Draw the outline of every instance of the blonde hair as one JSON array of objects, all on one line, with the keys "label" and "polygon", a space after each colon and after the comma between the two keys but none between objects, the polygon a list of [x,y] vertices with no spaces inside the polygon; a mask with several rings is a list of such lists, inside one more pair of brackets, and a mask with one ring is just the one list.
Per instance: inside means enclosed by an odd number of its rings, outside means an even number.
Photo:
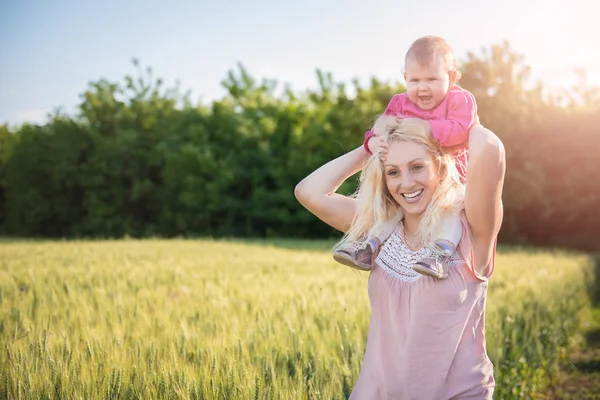
[{"label": "blonde hair", "polygon": [[[465,187],[462,183],[452,154],[446,153],[435,139],[431,135],[429,122],[417,118],[405,119],[388,116],[380,116],[374,124],[373,131],[379,136],[385,137],[389,143],[396,142],[412,142],[424,146],[431,155],[438,169],[439,181],[431,200],[421,217],[418,232],[424,246],[431,246],[439,236],[440,224],[443,214],[449,212],[458,212],[462,205],[464,198]],[[354,196],[357,200],[356,213],[349,230],[340,242],[338,246],[350,241],[365,241],[379,234],[383,224],[394,218],[398,218],[398,210],[399,206],[390,193],[385,182],[384,167],[377,155],[373,155],[367,162],[361,173],[359,186]]]},{"label": "blonde hair", "polygon": [[414,41],[405,55],[405,65],[409,58],[413,58],[421,65],[428,65],[432,62],[439,56],[443,57],[448,68],[448,70],[456,73],[456,81],[460,80],[461,74],[454,53],[448,42],[440,36],[425,36]]}]

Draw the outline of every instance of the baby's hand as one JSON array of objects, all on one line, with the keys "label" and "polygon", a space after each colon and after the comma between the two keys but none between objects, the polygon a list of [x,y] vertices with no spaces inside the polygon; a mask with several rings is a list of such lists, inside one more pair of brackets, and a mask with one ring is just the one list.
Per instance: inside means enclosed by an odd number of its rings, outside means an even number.
[{"label": "baby's hand", "polygon": [[368,143],[368,147],[372,154],[379,156],[380,160],[385,161],[385,155],[387,154],[389,146],[387,140],[383,137],[375,135],[370,139]]}]

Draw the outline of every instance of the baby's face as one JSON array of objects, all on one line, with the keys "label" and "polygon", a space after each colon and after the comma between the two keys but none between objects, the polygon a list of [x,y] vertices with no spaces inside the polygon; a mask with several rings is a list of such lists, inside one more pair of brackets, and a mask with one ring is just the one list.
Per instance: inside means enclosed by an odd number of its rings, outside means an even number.
[{"label": "baby's face", "polygon": [[407,83],[407,94],[410,100],[423,110],[432,110],[442,102],[448,91],[450,86],[450,73],[445,58],[438,56],[426,65],[420,63],[412,57],[407,58],[406,66],[405,79]]}]

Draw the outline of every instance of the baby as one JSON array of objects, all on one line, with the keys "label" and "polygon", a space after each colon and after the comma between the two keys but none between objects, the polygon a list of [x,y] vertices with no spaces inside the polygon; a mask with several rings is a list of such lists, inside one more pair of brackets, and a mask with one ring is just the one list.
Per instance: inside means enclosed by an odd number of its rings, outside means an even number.
[{"label": "baby", "polygon": [[[477,107],[474,95],[456,85],[461,75],[457,68],[454,55],[448,43],[442,38],[434,36],[427,36],[414,41],[405,56],[405,70],[406,92],[392,97],[383,115],[407,118],[420,118],[429,121],[433,135],[442,146],[463,150],[457,153],[455,159],[463,184],[466,180],[467,144],[469,130],[477,121]],[[446,213],[443,218],[441,234],[433,246],[437,256],[418,261],[412,268],[418,273],[440,279],[447,278],[448,260],[455,251],[462,236],[462,226],[459,213]],[[342,264],[362,270],[370,270],[381,246],[391,235],[403,217],[400,212],[398,219],[390,221],[384,225],[380,233],[364,242],[349,242],[334,251],[334,259]],[[367,131],[364,140],[364,148],[370,154],[375,153],[377,148],[383,144],[382,139],[377,137],[373,131]]]}]

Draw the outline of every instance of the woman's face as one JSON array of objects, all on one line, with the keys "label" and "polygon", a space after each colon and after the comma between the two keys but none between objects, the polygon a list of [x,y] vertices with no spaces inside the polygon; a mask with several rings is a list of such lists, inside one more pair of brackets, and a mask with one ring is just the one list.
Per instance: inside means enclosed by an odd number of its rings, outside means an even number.
[{"label": "woman's face", "polygon": [[419,216],[425,211],[431,200],[439,182],[438,166],[425,146],[417,143],[405,141],[395,141],[390,144],[384,163],[384,173],[386,185],[391,195],[402,208],[405,215]]}]

